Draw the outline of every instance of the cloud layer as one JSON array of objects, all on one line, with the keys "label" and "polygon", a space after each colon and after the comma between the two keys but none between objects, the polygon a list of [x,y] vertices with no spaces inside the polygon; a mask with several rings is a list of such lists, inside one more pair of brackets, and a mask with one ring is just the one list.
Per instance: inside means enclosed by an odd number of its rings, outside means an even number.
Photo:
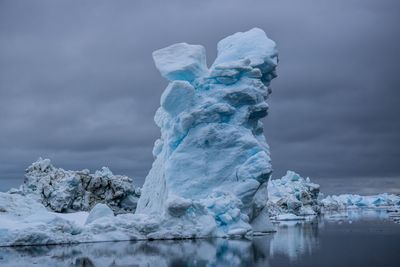
[{"label": "cloud layer", "polygon": [[114,172],[133,176],[141,184],[152,163],[151,147],[159,132],[152,120],[161,94],[167,83],[155,69],[151,56],[153,50],[178,42],[202,44],[206,47],[210,64],[216,56],[216,42],[227,35],[255,27],[263,28],[270,37],[277,42],[280,53],[279,77],[272,82],[273,92],[270,101],[270,114],[265,121],[265,132],[271,148],[275,177],[282,176],[288,168],[305,175],[319,178],[392,177],[399,183],[400,141],[400,120],[398,63],[400,59],[400,32],[399,1],[391,0],[382,2],[370,0],[313,1],[309,0],[299,2],[287,1],[145,1],[15,1],[0,1],[0,181],[20,181],[27,165],[40,156],[51,158],[56,165],[68,169],[97,168],[108,165]]}]

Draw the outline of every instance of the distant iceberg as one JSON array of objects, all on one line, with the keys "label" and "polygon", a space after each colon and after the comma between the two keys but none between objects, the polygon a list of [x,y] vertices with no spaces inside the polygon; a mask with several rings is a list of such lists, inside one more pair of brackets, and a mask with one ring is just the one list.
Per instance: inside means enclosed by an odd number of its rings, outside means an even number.
[{"label": "distant iceberg", "polygon": [[309,178],[304,178],[292,171],[288,171],[285,176],[280,179],[271,180],[268,185],[268,208],[270,216],[279,216],[283,214],[290,214],[298,216],[317,215],[321,213],[320,190],[320,185],[311,182]]},{"label": "distant iceberg", "polygon": [[279,179],[270,180],[268,187],[268,209],[270,217],[274,220],[282,221],[289,220],[303,220],[308,216],[315,216],[323,213],[342,212],[348,209],[365,208],[375,209],[378,208],[384,208],[393,213],[394,221],[398,221],[396,217],[400,216],[398,207],[400,206],[400,196],[386,193],[368,196],[363,196],[352,194],[335,195],[325,197],[320,192],[320,186],[310,181],[310,178],[304,178],[292,171],[288,171],[285,176]]}]

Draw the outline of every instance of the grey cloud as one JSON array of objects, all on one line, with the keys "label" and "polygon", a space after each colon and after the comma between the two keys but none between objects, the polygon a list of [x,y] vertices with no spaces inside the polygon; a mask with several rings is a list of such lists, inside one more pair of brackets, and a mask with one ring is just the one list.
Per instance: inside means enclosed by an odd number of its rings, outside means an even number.
[{"label": "grey cloud", "polygon": [[161,1],[4,1],[0,2],[0,181],[0,190],[19,183],[27,165],[40,156],[51,157],[56,165],[67,169],[98,168],[107,164],[114,172],[133,176],[141,184],[152,163],[152,144],[160,133],[152,120],[159,103],[159,98],[166,84],[153,65],[151,51],[178,42],[202,44],[206,47],[208,64],[215,58],[217,42],[224,36],[256,26],[262,28],[277,42],[280,53],[279,77],[272,82],[273,92],[270,99],[270,115],[264,122],[267,139],[271,147],[275,177],[282,176],[287,169],[292,169],[306,176],[322,180],[358,177],[390,177],[399,189],[400,135],[400,108],[398,104],[400,79],[398,72],[400,32],[398,12],[400,5],[396,0],[381,2],[370,0],[310,1]]}]

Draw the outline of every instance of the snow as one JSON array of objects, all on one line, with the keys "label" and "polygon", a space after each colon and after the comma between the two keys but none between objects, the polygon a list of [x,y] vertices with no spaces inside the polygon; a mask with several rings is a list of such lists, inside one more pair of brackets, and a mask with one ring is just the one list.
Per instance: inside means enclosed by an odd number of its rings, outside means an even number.
[{"label": "snow", "polygon": [[[272,171],[268,144],[265,140],[261,119],[267,115],[268,106],[266,100],[270,94],[269,83],[274,76],[277,63],[277,54],[274,42],[269,39],[261,29],[254,29],[227,37],[218,43],[218,56],[209,70],[205,61],[205,50],[202,46],[183,43],[177,44],[155,51],[153,55],[156,66],[163,77],[171,81],[161,96],[160,107],[155,114],[155,121],[161,132],[161,136],[155,143],[153,151],[155,158],[152,168],[146,178],[135,214],[159,214],[166,220],[174,219],[187,220],[189,224],[199,216],[208,216],[207,223],[213,219],[216,235],[233,235],[250,233],[252,229],[251,223],[266,208],[267,196],[264,189]],[[263,195],[257,194],[262,191]]]}]

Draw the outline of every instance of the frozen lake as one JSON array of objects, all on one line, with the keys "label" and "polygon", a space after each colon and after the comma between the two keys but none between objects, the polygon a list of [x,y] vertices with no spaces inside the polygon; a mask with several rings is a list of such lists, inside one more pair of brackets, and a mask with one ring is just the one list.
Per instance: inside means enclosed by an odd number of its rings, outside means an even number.
[{"label": "frozen lake", "polygon": [[385,210],[366,210],[350,212],[345,216],[329,215],[303,222],[282,222],[277,225],[277,232],[263,236],[255,237],[251,240],[231,240],[223,239],[168,241],[113,242],[70,245],[18,247],[10,248],[0,247],[0,266],[172,266],[364,266],[400,266],[400,224],[396,224],[390,220],[389,215]]}]

